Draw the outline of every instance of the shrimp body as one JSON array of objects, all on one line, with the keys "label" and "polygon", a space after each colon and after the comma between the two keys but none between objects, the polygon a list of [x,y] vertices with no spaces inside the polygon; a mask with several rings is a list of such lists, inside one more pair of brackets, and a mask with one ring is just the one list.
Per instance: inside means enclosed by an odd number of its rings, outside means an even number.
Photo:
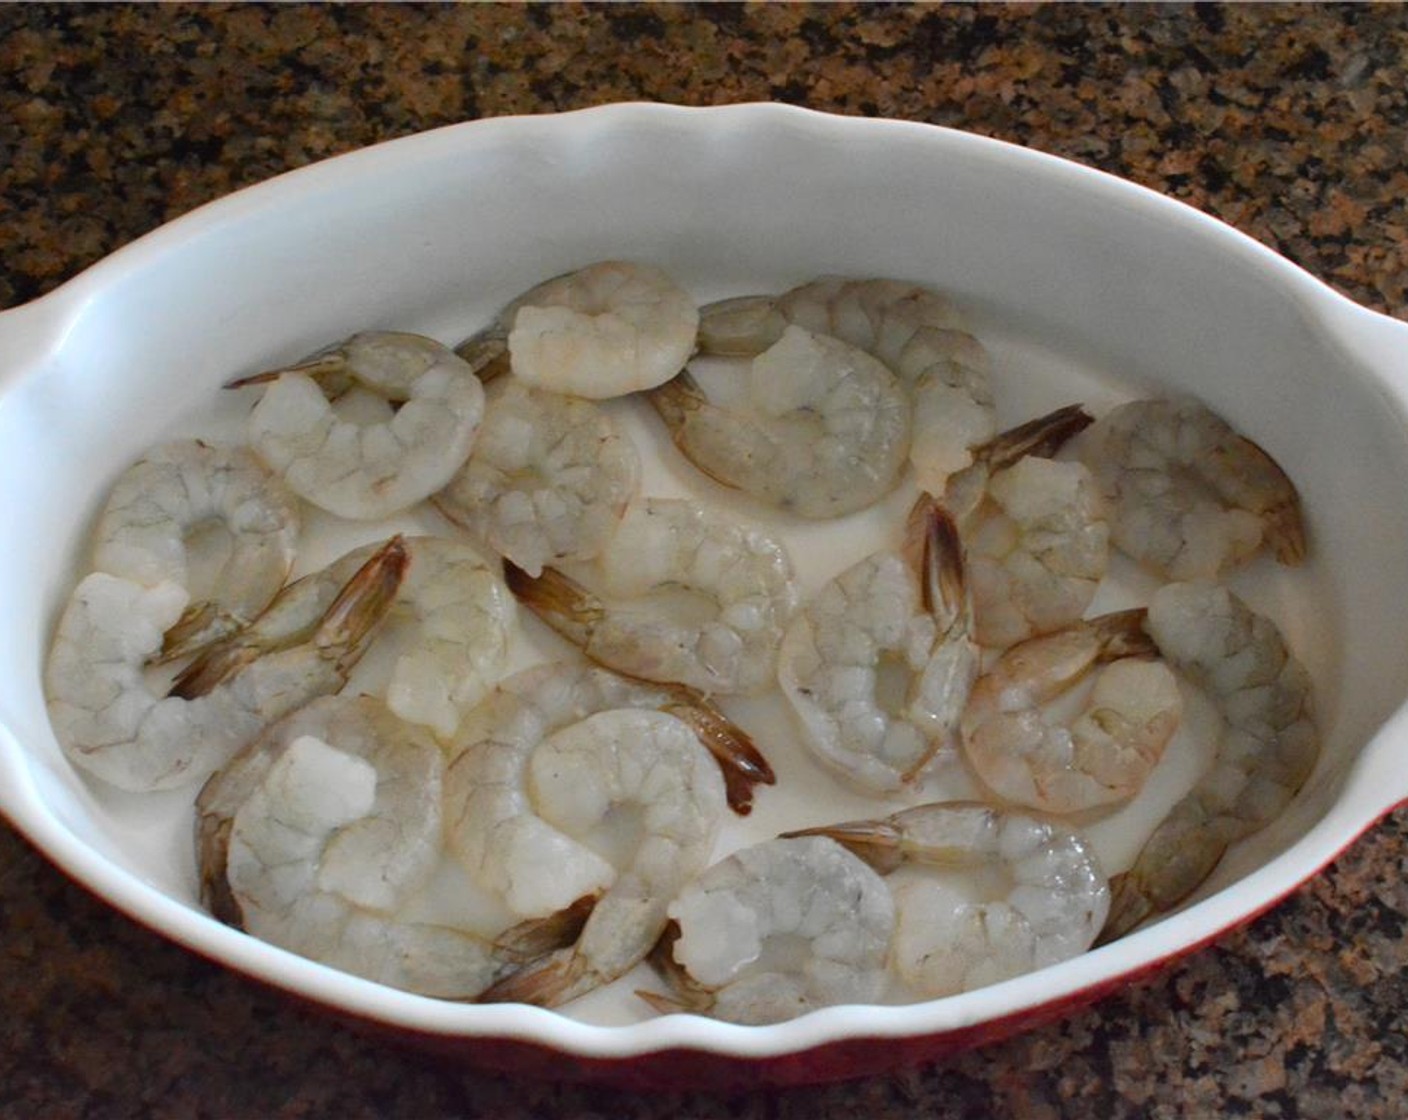
[{"label": "shrimp body", "polygon": [[1205,582],[1167,584],[1151,598],[1146,626],[1164,658],[1213,698],[1225,723],[1212,766],[1153,832],[1128,871],[1113,878],[1114,902],[1102,940],[1118,938],[1147,917],[1173,907],[1208,877],[1230,844],[1262,828],[1283,811],[1315,767],[1319,748],[1308,673],[1287,647],[1273,621],[1253,611],[1226,588]]},{"label": "shrimp body", "polygon": [[382,518],[409,507],[441,489],[463,464],[477,433],[484,409],[484,389],[469,364],[432,338],[397,332],[363,332],[294,366],[232,381],[228,387],[267,384],[248,421],[249,440],[256,451],[300,497],[338,516],[358,520]]},{"label": "shrimp body", "polygon": [[895,922],[894,904],[882,879],[866,864],[829,839],[816,836],[770,840],[739,851],[715,864],[686,887],[668,909],[673,925],[652,958],[676,991],[670,996],[641,993],[658,1011],[691,1010],[745,1025],[781,1022],[829,1005],[877,1001],[887,984],[885,961]]},{"label": "shrimp body", "polygon": [[534,577],[547,565],[594,559],[604,550],[640,484],[640,462],[634,445],[606,410],[593,402],[529,386],[515,379],[501,378],[489,383],[484,421],[466,463],[433,501],[443,513]]},{"label": "shrimp body", "polygon": [[[296,496],[246,448],[215,445],[192,439],[172,442],[152,449],[118,478],[97,521],[93,569],[152,587],[167,581],[187,590],[193,599],[166,637],[166,653],[173,657],[228,633],[251,620],[277,593],[291,568],[301,520]],[[221,530],[227,548],[217,569],[197,585],[193,540],[213,526]]]},{"label": "shrimp body", "polygon": [[717,771],[721,754],[734,772],[746,771],[754,781],[772,781],[772,773],[744,734],[704,700],[681,689],[655,686],[593,667],[550,664],[522,670],[506,679],[468,716],[457,738],[459,747],[448,776],[449,836],[455,852],[477,882],[503,900],[508,908],[524,918],[540,918],[566,910],[579,899],[601,893],[617,874],[609,861],[568,834],[537,810],[530,776],[532,760],[543,742],[602,712],[636,709],[671,714],[690,728],[698,744],[714,756]]},{"label": "shrimp body", "polygon": [[[1166,664],[1152,658],[1156,650],[1142,629],[1145,613],[1137,609],[1086,620],[1011,647],[977,680],[961,721],[964,755],[985,786],[1006,802],[1051,813],[1068,814],[1127,800],[1138,792],[1157,763],[1180,721],[1183,703],[1173,674]],[[1070,723],[1050,717],[1042,708],[1102,665],[1083,711]]]},{"label": "shrimp body", "polygon": [[113,786],[132,791],[159,790],[186,784],[213,771],[269,723],[315,697],[339,689],[366,648],[404,572],[405,558],[399,547],[387,547],[367,560],[308,630],[285,634],[259,657],[229,664],[195,682],[180,680],[169,694],[152,687],[143,668],[161,649],[163,632],[180,616],[189,598],[180,586],[166,581],[151,588],[100,572],[86,577],[76,588],[60,620],[44,675],[49,714],[57,738],[70,760]]},{"label": "shrimp body", "polygon": [[323,963],[387,985],[442,998],[470,999],[489,986],[508,962],[477,931],[407,920],[406,911],[436,868],[442,849],[441,793],[444,766],[440,749],[427,733],[397,719],[375,698],[322,697],[273,725],[205,784],[198,801],[198,859],[204,903],[221,919],[271,943]]},{"label": "shrimp body", "polygon": [[789,325],[779,340],[753,359],[741,377],[740,399],[728,405],[711,401],[687,371],[650,393],[651,399],[682,453],[712,479],[755,496],[763,502],[808,518],[833,518],[870,506],[895,487],[908,457],[911,409],[906,391],[894,374],[877,359],[842,341]]},{"label": "shrimp body", "polygon": [[[440,536],[397,537],[407,568],[385,613],[382,640],[396,643],[397,651],[382,690],[391,712],[408,721],[428,727],[443,739],[452,735],[461,718],[490,691],[507,663],[517,607],[499,575],[468,543]],[[372,544],[354,549],[329,565],[288,585],[253,624],[203,652],[185,671],[188,682],[226,673],[230,665],[250,662],[294,632],[309,633],[349,579],[384,545]]]},{"label": "shrimp body", "polygon": [[[838,575],[798,612],[788,627],[781,646],[778,676],[783,692],[804,728],[803,741],[822,762],[848,782],[870,792],[887,793],[903,789],[954,736],[979,665],[978,652],[969,635],[970,616],[961,549],[952,520],[925,495],[911,511],[907,550],[876,553]],[[897,670],[906,682],[900,710],[891,712],[881,698],[881,676]]]},{"label": "shrimp body", "polygon": [[679,682],[709,694],[756,693],[773,683],[780,636],[796,601],[791,564],[783,545],[768,534],[745,528],[685,499],[648,498],[627,510],[608,550],[598,562],[602,591],[600,597],[555,569],[546,569],[538,579],[507,565],[507,584],[526,606],[595,661],[623,673],[658,682]]},{"label": "shrimp body", "polygon": [[913,412],[910,456],[921,490],[940,494],[948,475],[970,463],[970,450],[994,435],[996,426],[986,350],[966,329],[959,313],[944,296],[928,288],[895,280],[824,277],[775,297],[757,296],[724,301],[703,309],[700,331],[700,349],[721,354],[757,354],[778,340],[789,323],[838,338],[881,359],[910,390]]},{"label": "shrimp body", "polygon": [[[973,990],[1076,956],[1091,945],[1109,909],[1109,887],[1092,848],[1077,832],[1026,815],[972,802],[945,802],[912,807],[883,820],[861,821],[808,830],[800,834],[832,837],[890,878],[898,917],[889,959],[894,972],[915,992],[929,999]],[[986,891],[960,879],[977,874],[996,877]],[[936,871],[959,873],[959,878],[929,874]]]},{"label": "shrimp body", "polygon": [[[659,268],[634,262],[603,261],[542,283],[510,304],[490,334],[504,335],[513,374],[529,385],[589,399],[606,399],[656,387],[680,372],[694,349],[700,314],[692,298]],[[469,350],[487,352],[472,339]]]},{"label": "shrimp body", "polygon": [[1267,453],[1200,402],[1186,396],[1135,401],[1112,410],[1088,432],[1082,454],[1108,502],[1112,540],[1123,552],[1174,582],[1214,578],[1246,562],[1265,545],[1269,545],[1280,562],[1294,566],[1303,560],[1306,544],[1298,494],[1292,482]]}]

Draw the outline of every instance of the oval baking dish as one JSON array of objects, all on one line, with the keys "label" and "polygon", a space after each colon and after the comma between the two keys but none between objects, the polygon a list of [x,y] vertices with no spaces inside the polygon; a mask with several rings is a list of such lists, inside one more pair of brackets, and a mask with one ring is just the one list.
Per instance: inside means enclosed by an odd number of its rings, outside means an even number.
[{"label": "oval baking dish", "polygon": [[[1262,911],[1304,882],[1408,794],[1408,663],[1398,653],[1408,622],[1408,325],[1360,308],[1256,242],[1191,208],[1102,173],[1004,143],[921,124],[835,117],[768,104],[699,109],[623,104],[556,116],[484,120],[398,140],[302,169],[199,209],[126,247],[40,300],[0,315],[0,480],[8,530],[0,565],[0,809],[59,867],[122,911],[194,951],[328,1009],[498,1067],[650,1085],[786,1083],[847,1077],[921,1059],[1037,1023],[1187,952]],[[1263,600],[1281,605],[1288,638],[1312,671],[1323,748],[1316,770],[1285,815],[1232,850],[1208,882],[1178,911],[1073,960],[963,995],[905,1006],[838,1006],[772,1027],[741,1027],[683,1014],[615,1021],[511,1005],[460,1005],[409,995],[324,968],[226,927],[200,910],[185,839],[191,794],[156,795],[150,804],[97,789],[66,762],[49,727],[40,680],[46,646],[102,488],[143,449],[196,414],[231,374],[267,367],[365,327],[398,326],[456,342],[536,281],[605,257],[653,261],[702,297],[778,289],[827,273],[904,277],[950,292],[1012,375],[1021,411],[1059,398],[1074,381],[1096,394],[1172,388],[1199,396],[1274,455],[1301,488],[1312,545],[1305,573],[1246,576]]]}]

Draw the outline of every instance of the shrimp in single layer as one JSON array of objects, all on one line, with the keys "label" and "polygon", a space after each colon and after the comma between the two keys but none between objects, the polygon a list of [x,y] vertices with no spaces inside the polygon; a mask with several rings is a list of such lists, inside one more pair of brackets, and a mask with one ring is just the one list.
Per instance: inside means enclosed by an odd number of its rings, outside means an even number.
[{"label": "shrimp in single layer", "polygon": [[601,261],[547,281],[514,300],[491,327],[463,343],[457,350],[475,367],[484,368],[499,361],[506,347],[513,375],[532,386],[589,399],[607,399],[657,387],[683,369],[695,347],[700,314],[692,297],[659,267],[628,261]]},{"label": "shrimp in single layer", "polygon": [[1225,721],[1212,765],[1153,832],[1128,871],[1112,877],[1113,903],[1102,941],[1114,940],[1144,920],[1177,905],[1210,875],[1230,844],[1264,827],[1285,809],[1314,768],[1320,748],[1313,718],[1310,677],[1271,620],[1255,612],[1225,587],[1200,581],[1164,585],[1150,600],[1147,628],[1162,656],[1212,698]]},{"label": "shrimp in single layer", "polygon": [[715,864],[687,886],[669,906],[670,925],[650,959],[675,990],[669,995],[639,992],[654,1009],[664,1012],[687,1010],[742,1024],[764,1024],[784,1021],[830,1005],[876,1001],[886,988],[886,957],[895,923],[894,905],[884,881],[862,861],[828,838],[812,836],[766,841],[738,851]]},{"label": "shrimp in single layer", "polygon": [[782,542],[760,531],[748,529],[685,499],[648,498],[628,509],[609,547],[596,564],[602,592],[597,595],[559,570],[547,567],[537,579],[508,563],[504,568],[509,588],[542,620],[600,664],[646,680],[686,684],[708,694],[757,693],[774,683],[778,644],[796,600],[791,564]]},{"label": "shrimp in single layer", "polygon": [[951,478],[942,499],[958,520],[967,551],[977,641],[985,647],[1001,649],[1080,619],[1092,600],[1108,565],[1108,532],[1103,503],[1089,470],[1083,464],[1046,458],[1092,421],[1080,406],[1070,406],[1002,433],[974,451],[974,463]]},{"label": "shrimp in single layer", "polygon": [[118,478],[97,521],[92,569],[151,587],[168,581],[186,590],[193,600],[165,638],[165,654],[173,658],[245,625],[277,594],[292,566],[301,520],[297,498],[249,449],[188,439],[170,442],[148,452]]},{"label": "shrimp in single layer", "polygon": [[383,984],[440,998],[469,999],[480,995],[513,961],[480,931],[409,919],[410,907],[437,867],[443,848],[442,815],[443,755],[426,731],[398,719],[375,698],[322,697],[274,724],[206,782],[197,802],[197,853],[203,903],[220,919],[263,940],[325,964]]},{"label": "shrimp in single layer", "polygon": [[1027,815],[973,802],[942,802],[912,807],[882,820],[856,821],[791,834],[828,837],[842,844],[881,873],[892,888],[897,917],[890,953],[890,968],[916,993],[929,999],[969,991],[1074,957],[1089,948],[1105,920],[1111,898],[1106,877],[1090,844],[1075,831]]},{"label": "shrimp in single layer", "polygon": [[[977,681],[962,717],[963,754],[982,782],[1003,801],[1049,813],[1069,814],[1128,800],[1142,788],[1181,720],[1182,699],[1172,670],[1156,657],[1157,649],[1143,629],[1145,610],[1135,609],[1084,620],[1009,648]],[[1099,666],[1094,686],[1079,715],[1069,720],[1050,716],[1043,707],[1070,690]]]},{"label": "shrimp in single layer", "polygon": [[[469,543],[445,537],[409,536],[399,538],[408,566],[386,614],[380,641],[396,642],[396,653],[383,689],[388,707],[400,718],[428,727],[443,739],[452,736],[462,717],[494,687],[507,663],[517,608],[498,572]],[[204,651],[184,670],[183,679],[198,690],[209,676],[226,676],[231,666],[258,660],[271,646],[286,643],[291,632],[309,633],[345,583],[382,545],[372,544],[353,549],[333,563],[290,584],[253,624]]]},{"label": "shrimp in single layer", "polygon": [[431,339],[405,332],[362,332],[295,365],[234,380],[227,387],[266,386],[248,421],[249,443],[294,492],[320,508],[353,520],[377,520],[409,507],[440,490],[463,464],[477,434],[484,408],[484,390],[472,367],[448,348]]},{"label": "shrimp in single layer", "polygon": [[285,633],[256,658],[228,664],[196,681],[179,681],[168,693],[150,683],[144,666],[161,648],[163,633],[181,616],[189,597],[177,583],[165,582],[149,587],[100,572],[89,575],[76,588],[60,620],[44,674],[48,708],[56,737],[71,761],[110,784],[130,791],[150,791],[181,786],[209,774],[274,720],[319,695],[337,691],[367,647],[404,574],[406,558],[398,540],[393,540],[356,571],[311,627]]},{"label": "shrimp in single layer", "polygon": [[592,560],[604,550],[640,485],[640,460],[633,442],[608,412],[594,402],[528,386],[514,379],[500,378],[489,383],[484,421],[468,459],[449,484],[434,497],[434,504],[451,519],[534,577],[547,565]]},{"label": "shrimp in single layer", "polygon": [[[666,907],[685,883],[707,864],[726,808],[724,783],[715,761],[689,723],[663,711],[634,707],[600,710],[566,723],[559,717],[574,713],[580,690],[569,687],[565,696],[553,685],[517,694],[505,692],[489,711],[510,720],[487,728],[490,739],[467,742],[448,774],[452,845],[474,878],[526,918],[552,918],[586,899],[596,900],[576,942],[517,969],[484,993],[483,999],[557,1006],[612,981],[643,959],[664,929]],[[522,702],[530,697],[566,705],[555,713]]]},{"label": "shrimp in single layer", "polygon": [[966,328],[961,316],[947,298],[927,287],[895,280],[824,277],[775,297],[757,296],[726,300],[702,309],[699,344],[702,352],[752,356],[775,344],[790,323],[840,339],[881,359],[909,389],[913,406],[910,455],[921,491],[941,493],[948,475],[969,465],[971,450],[991,437],[996,429],[987,352]]},{"label": "shrimp in single layer", "polygon": [[1109,412],[1087,432],[1082,453],[1108,503],[1112,541],[1125,553],[1168,580],[1181,581],[1215,578],[1244,563],[1267,544],[1282,564],[1299,565],[1305,556],[1306,539],[1299,498],[1293,483],[1267,453],[1198,400],[1183,396],[1132,401]]},{"label": "shrimp in single layer", "polygon": [[908,457],[911,407],[906,389],[882,362],[847,342],[789,325],[775,342],[730,378],[736,385],[735,401],[711,400],[688,369],[649,394],[679,450],[705,474],[724,485],[743,491],[770,505],[813,519],[838,517],[872,505],[897,485]]},{"label": "shrimp in single layer", "polygon": [[[969,633],[970,613],[961,546],[951,517],[924,494],[910,512],[904,549],[876,553],[838,575],[792,618],[783,638],[777,675],[783,692],[803,726],[803,741],[815,756],[845,780],[869,792],[890,793],[904,788],[953,739],[979,665],[979,655]],[[902,696],[886,701],[898,682],[902,679]]]},{"label": "shrimp in single layer", "polygon": [[771,768],[744,732],[704,698],[682,687],[653,685],[589,665],[546,664],[519,671],[500,683],[463,723],[448,784],[450,838],[455,851],[475,879],[521,917],[540,918],[567,910],[576,900],[595,895],[611,883],[615,873],[604,860],[540,816],[534,806],[530,762],[544,741],[598,713],[629,709],[667,713],[687,725],[721,772],[730,806],[742,815],[751,809],[751,787],[776,781]]}]

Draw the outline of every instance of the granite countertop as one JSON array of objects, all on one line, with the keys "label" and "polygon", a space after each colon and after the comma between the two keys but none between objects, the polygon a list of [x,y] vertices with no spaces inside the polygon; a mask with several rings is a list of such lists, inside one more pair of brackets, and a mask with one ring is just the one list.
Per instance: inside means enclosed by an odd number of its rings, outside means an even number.
[{"label": "granite countertop", "polygon": [[[194,206],[287,169],[366,144],[455,121],[640,98],[701,105],[765,99],[963,127],[1075,159],[1161,190],[1226,220],[1372,309],[1408,314],[1408,6],[489,6],[133,6],[23,4],[0,8],[0,307],[37,298],[105,254]],[[0,829],[0,1114],[10,1116],[496,1116],[779,1117],[802,1116],[1402,1117],[1408,1096],[1408,811],[1377,824],[1319,877],[1249,927],[1083,1012],[934,1066],[846,1084],[729,1096],[700,1093],[649,1096],[478,1072],[384,1045],[174,947],[74,887],[7,826]]]}]

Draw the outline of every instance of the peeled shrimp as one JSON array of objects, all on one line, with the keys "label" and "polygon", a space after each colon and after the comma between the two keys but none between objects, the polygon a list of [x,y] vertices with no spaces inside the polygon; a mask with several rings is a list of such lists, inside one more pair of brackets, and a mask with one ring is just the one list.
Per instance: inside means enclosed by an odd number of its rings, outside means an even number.
[{"label": "peeled shrimp", "polygon": [[688,370],[649,394],[681,452],[712,479],[806,518],[833,518],[870,506],[895,487],[908,457],[910,432],[910,406],[907,392],[887,366],[859,349],[839,340],[791,325],[741,373],[738,399],[730,403],[711,401]]},{"label": "peeled shrimp", "polygon": [[615,876],[606,862],[543,818],[534,807],[529,762],[545,739],[599,713],[633,708],[670,714],[688,726],[722,773],[735,811],[747,811],[750,785],[774,781],[772,771],[746,734],[701,697],[682,688],[650,685],[593,666],[548,664],[525,669],[505,679],[467,719],[457,738],[459,747],[449,775],[450,835],[455,851],[477,881],[497,896],[515,913],[532,919],[563,911],[578,899],[600,892]]},{"label": "peeled shrimp", "polygon": [[[851,822],[792,834],[832,837],[890,878],[898,917],[889,959],[896,974],[918,994],[931,999],[976,989],[1076,956],[1091,946],[1109,907],[1109,886],[1092,848],[1077,832],[1032,817],[969,801],[919,805],[882,820]],[[921,873],[925,870],[996,874],[1002,880],[984,892],[977,884]]]},{"label": "peeled shrimp", "polygon": [[1087,432],[1082,458],[1090,467],[1109,505],[1112,540],[1121,550],[1159,574],[1176,581],[1214,578],[1246,562],[1265,545],[1270,545],[1280,563],[1298,565],[1304,558],[1306,543],[1299,498],[1292,482],[1264,450],[1240,434],[1202,403],[1187,397],[1133,401],[1111,411]]},{"label": "peeled shrimp", "polygon": [[495,325],[458,348],[477,368],[497,359],[505,346],[514,375],[532,386],[591,399],[606,399],[656,387],[679,373],[694,350],[700,313],[691,297],[658,267],[633,262],[602,261],[545,282],[516,299],[501,315]]},{"label": "peeled shrimp", "polygon": [[70,760],[112,785],[134,791],[166,789],[191,782],[213,771],[267,724],[318,695],[338,690],[362,655],[405,571],[405,553],[395,540],[363,564],[310,627],[280,635],[261,656],[229,664],[195,682],[180,681],[168,695],[149,684],[143,665],[161,650],[163,633],[181,616],[189,597],[181,586],[165,581],[150,588],[100,571],[80,582],[61,618],[44,675],[49,714],[57,738]]},{"label": "peeled shrimp", "polygon": [[[1003,801],[1051,813],[1070,814],[1127,800],[1139,791],[1162,755],[1181,718],[1182,702],[1175,677],[1166,664],[1152,659],[1158,650],[1142,629],[1146,612],[1136,609],[1083,620],[1061,630],[1025,641],[1007,650],[975,684],[961,722],[964,755],[984,784]],[[1042,709],[1102,664],[1082,712],[1071,722],[1051,717]]]},{"label": "peeled shrimp", "polygon": [[484,407],[484,389],[469,364],[432,338],[397,332],[362,332],[293,366],[235,380],[226,387],[268,384],[249,417],[249,440],[257,452],[299,496],[338,516],[360,520],[380,519],[409,507],[441,489],[462,465],[477,434]]},{"label": "peeled shrimp", "polygon": [[597,663],[646,680],[683,683],[707,693],[756,693],[773,683],[781,632],[796,602],[791,565],[783,545],[771,536],[740,526],[685,499],[648,498],[628,510],[610,546],[597,563],[603,591],[600,597],[556,569],[548,568],[536,579],[509,564],[505,570],[508,585],[524,604]]},{"label": "peeled shrimp", "polygon": [[[170,442],[147,453],[119,477],[96,524],[93,569],[150,587],[169,581],[189,592],[193,600],[166,637],[166,653],[172,657],[228,633],[251,620],[280,589],[292,565],[300,524],[297,498],[246,448],[213,445],[195,439]],[[196,543],[214,527],[220,534],[205,542],[221,562],[203,578],[197,578],[203,549]]]},{"label": "peeled shrimp", "polygon": [[530,918],[550,918],[589,898],[596,900],[576,942],[515,971],[484,994],[485,999],[557,1006],[617,978],[644,958],[664,928],[666,905],[707,862],[726,808],[724,784],[716,763],[687,722],[665,712],[639,707],[600,710],[575,719],[583,682],[536,676],[524,692],[504,691],[488,705],[487,740],[469,740],[449,772],[452,844],[471,874],[516,912]]},{"label": "peeled shrimp", "polygon": [[407,911],[436,868],[443,848],[441,805],[443,763],[441,750],[426,732],[400,721],[374,698],[323,697],[276,723],[208,781],[197,802],[197,848],[203,900],[217,917],[271,943],[323,963],[387,985],[442,998],[472,999],[489,986],[511,962],[477,931],[408,920]]},{"label": "peeled shrimp", "polygon": [[1151,598],[1146,626],[1164,658],[1212,697],[1225,722],[1212,766],[1152,833],[1128,871],[1111,879],[1114,895],[1110,917],[1101,937],[1105,942],[1123,935],[1147,917],[1175,906],[1209,876],[1230,844],[1265,826],[1285,809],[1315,766],[1319,748],[1311,707],[1311,682],[1305,669],[1288,649],[1274,622],[1253,611],[1226,588],[1205,582],[1167,584]]},{"label": "peeled shrimp", "polygon": [[971,450],[992,436],[996,429],[986,350],[965,328],[960,315],[944,296],[923,286],[892,280],[824,277],[775,297],[759,296],[728,300],[704,308],[700,321],[700,349],[707,353],[745,355],[758,354],[779,339],[789,323],[835,337],[879,357],[908,387],[914,404],[910,456],[921,490],[940,494],[948,476],[971,462]]},{"label": "peeled shrimp", "polygon": [[[869,792],[890,793],[905,787],[952,740],[979,667],[978,652],[969,635],[970,613],[961,548],[953,521],[924,494],[911,511],[905,550],[878,552],[838,575],[798,612],[786,630],[779,655],[779,682],[804,729],[803,741],[819,759],[846,780]],[[904,697],[890,708],[881,698],[882,677],[894,672],[904,676]]]},{"label": "peeled shrimp", "polygon": [[531,387],[513,379],[501,378],[489,383],[484,421],[468,459],[447,486],[434,497],[435,506],[498,553],[535,577],[547,565],[594,559],[605,549],[628,503],[639,490],[640,464],[635,447],[606,410],[593,402]]},{"label": "peeled shrimp", "polygon": [[780,1022],[832,1004],[873,1002],[886,986],[885,959],[894,926],[894,906],[884,882],[860,860],[829,839],[814,837],[770,840],[738,851],[706,870],[668,907],[672,924],[651,958],[676,991],[671,996],[640,992],[660,1012],[688,1010],[747,1025]]},{"label": "peeled shrimp", "polygon": [[[386,627],[401,638],[383,690],[388,707],[400,718],[428,727],[443,739],[452,735],[461,718],[496,684],[507,662],[517,607],[500,577],[468,543],[444,537],[415,536],[398,538],[408,566],[386,613]],[[331,564],[290,584],[255,623],[206,651],[185,669],[184,678],[192,683],[227,671],[229,666],[258,658],[270,645],[285,641],[287,633],[310,629],[354,573],[382,546],[371,544],[353,550]]]},{"label": "peeled shrimp", "polygon": [[967,552],[977,641],[988,648],[1001,648],[1079,620],[1093,598],[1108,564],[1108,531],[1103,503],[1089,470],[1083,464],[1045,458],[1092,421],[1079,406],[1071,406],[1004,432],[975,450],[973,464],[950,479],[943,500],[959,522]]}]

